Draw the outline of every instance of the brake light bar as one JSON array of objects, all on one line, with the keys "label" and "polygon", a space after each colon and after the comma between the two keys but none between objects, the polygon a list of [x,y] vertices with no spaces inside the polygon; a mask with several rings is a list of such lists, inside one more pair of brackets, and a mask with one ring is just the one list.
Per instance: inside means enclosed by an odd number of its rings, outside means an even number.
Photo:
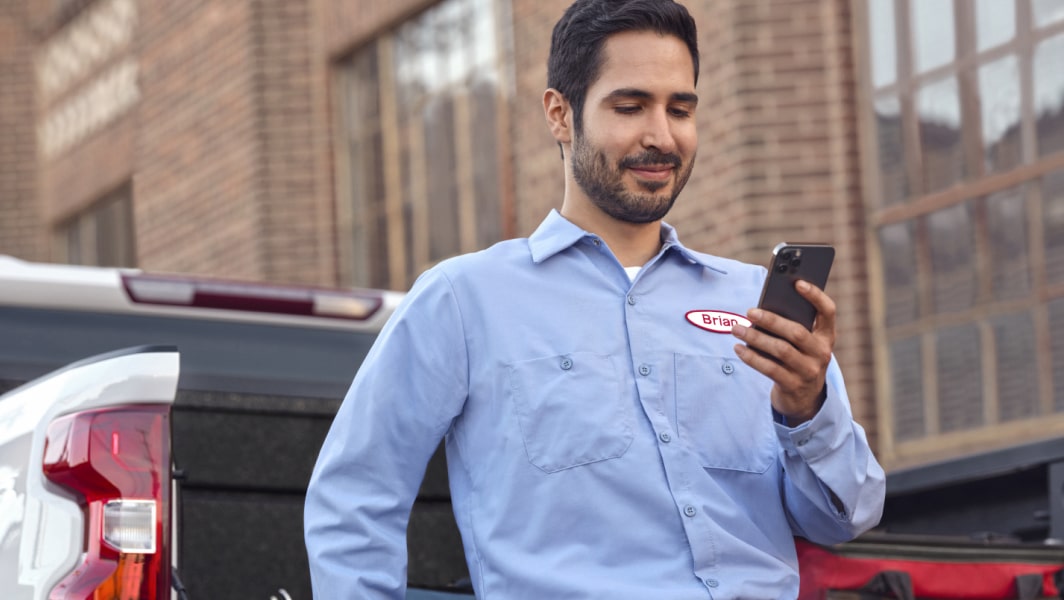
[{"label": "brake light bar", "polygon": [[380,295],[365,291],[342,290],[257,283],[214,280],[175,275],[122,274],[122,282],[128,296],[137,303],[300,315],[356,320],[368,319],[379,310],[383,303]]},{"label": "brake light bar", "polygon": [[170,431],[168,406],[146,405],[88,411],[62,417],[52,422],[48,428],[43,463],[44,474],[52,482],[74,493],[82,504],[86,519],[85,547],[82,562],[51,591],[48,600],[167,600],[170,596]]}]

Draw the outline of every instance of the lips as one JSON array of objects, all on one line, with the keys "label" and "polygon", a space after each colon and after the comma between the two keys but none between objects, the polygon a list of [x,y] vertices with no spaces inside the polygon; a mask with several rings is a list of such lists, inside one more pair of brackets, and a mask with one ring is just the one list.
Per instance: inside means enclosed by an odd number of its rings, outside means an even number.
[{"label": "lips", "polygon": [[669,178],[672,174],[675,168],[670,165],[652,165],[650,166],[638,166],[628,167],[632,172],[640,178],[652,180],[661,180]]}]

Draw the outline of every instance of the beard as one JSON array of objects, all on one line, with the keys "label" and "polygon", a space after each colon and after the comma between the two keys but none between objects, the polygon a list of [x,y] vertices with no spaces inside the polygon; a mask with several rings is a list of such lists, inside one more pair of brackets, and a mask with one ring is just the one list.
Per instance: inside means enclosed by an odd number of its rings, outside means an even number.
[{"label": "beard", "polygon": [[[574,179],[596,207],[612,218],[624,222],[639,224],[661,220],[669,211],[690,177],[694,161],[684,167],[680,157],[653,149],[634,155],[624,157],[614,166],[610,165],[605,153],[584,140],[583,136],[576,136],[572,146],[573,159],[572,166]],[[637,181],[643,192],[627,190],[623,179],[624,171],[633,167],[670,164],[677,176],[671,180],[661,181]],[[657,194],[671,182],[674,184],[670,194]]]}]

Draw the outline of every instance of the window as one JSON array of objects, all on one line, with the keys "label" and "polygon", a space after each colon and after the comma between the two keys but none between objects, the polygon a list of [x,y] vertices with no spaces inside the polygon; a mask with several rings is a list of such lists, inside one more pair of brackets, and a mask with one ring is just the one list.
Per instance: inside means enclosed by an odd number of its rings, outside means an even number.
[{"label": "window", "polygon": [[1019,443],[1035,435],[1051,435],[1064,424],[1064,249],[1064,68],[1064,4],[1057,0],[858,0],[867,45],[863,73],[866,204],[878,296],[875,325],[881,410],[880,453],[888,466],[939,459],[989,444]]},{"label": "window", "polygon": [[131,187],[126,185],[97,201],[90,209],[81,213],[64,223],[58,228],[57,239],[61,261],[72,264],[117,267],[132,267],[136,265]]},{"label": "window", "polygon": [[504,0],[445,0],[361,49],[342,65],[341,86],[345,145],[340,150],[340,178],[342,239],[347,240],[344,264],[352,284],[405,290],[427,266],[450,256],[479,249],[513,234],[507,111],[512,92],[507,5]]}]

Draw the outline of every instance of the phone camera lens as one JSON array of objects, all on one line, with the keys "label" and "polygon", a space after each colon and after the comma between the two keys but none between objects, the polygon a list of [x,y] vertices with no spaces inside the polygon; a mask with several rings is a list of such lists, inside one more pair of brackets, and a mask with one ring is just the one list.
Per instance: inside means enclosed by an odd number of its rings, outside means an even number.
[{"label": "phone camera lens", "polygon": [[793,257],[792,259],[791,257],[790,264],[791,268],[797,269],[800,265],[801,263],[801,259],[797,257]]},{"label": "phone camera lens", "polygon": [[788,264],[785,262],[780,262],[777,266],[777,271],[781,273],[786,273],[788,270]]}]

